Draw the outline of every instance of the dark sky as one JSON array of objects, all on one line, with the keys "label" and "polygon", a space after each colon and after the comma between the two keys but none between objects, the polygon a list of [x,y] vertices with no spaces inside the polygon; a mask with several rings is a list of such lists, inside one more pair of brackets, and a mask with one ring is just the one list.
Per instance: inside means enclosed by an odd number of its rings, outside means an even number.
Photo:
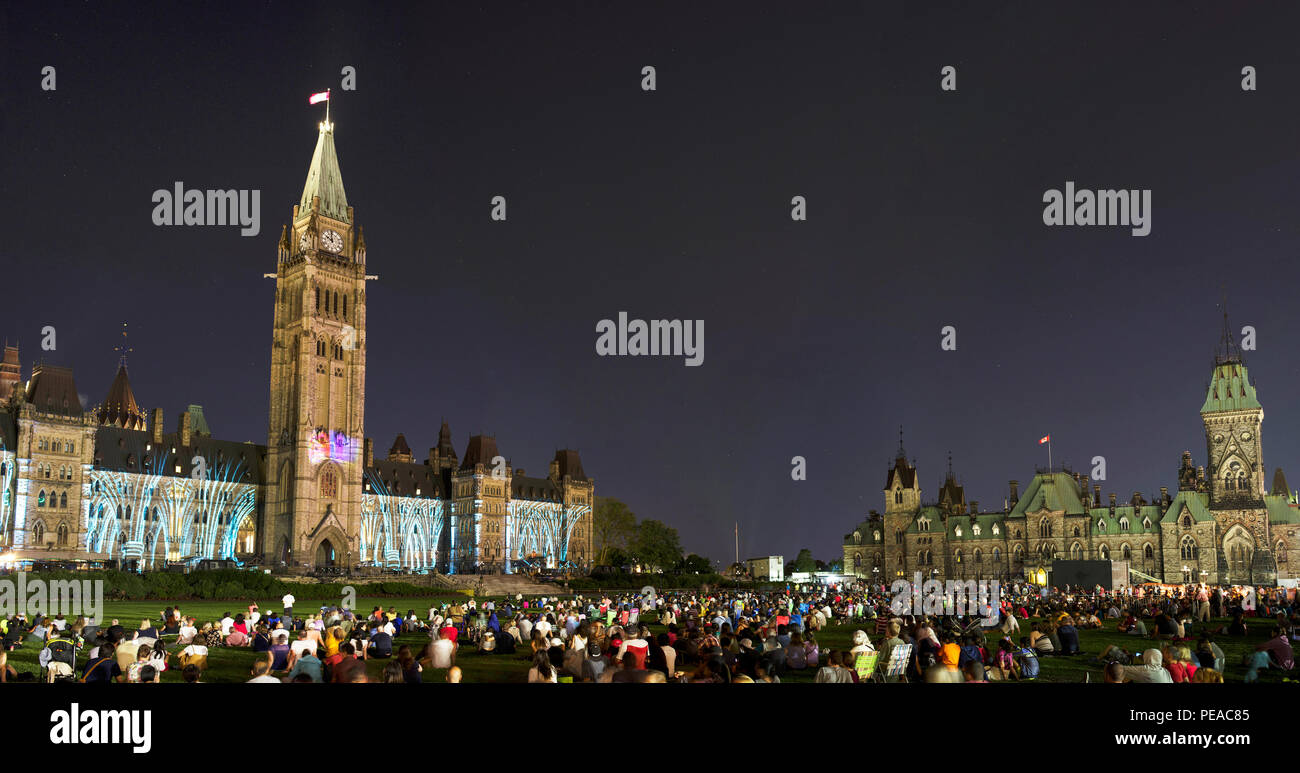
[{"label": "dark sky", "polygon": [[[217,436],[265,443],[274,269],[276,239],[301,191],[322,111],[305,104],[309,93],[333,86],[337,146],[348,199],[366,233],[370,273],[367,433],[382,451],[400,430],[421,456],[447,416],[459,451],[473,432],[493,433],[513,465],[541,474],[556,447],[578,447],[599,491],[679,528],[687,549],[730,559],[733,521],[740,521],[742,554],[793,553],[805,545],[827,559],[868,509],[877,508],[901,423],[928,496],[934,496],[950,451],[969,498],[1000,507],[1010,478],[1027,481],[1046,458],[1036,439],[1051,432],[1055,458],[1086,471],[1094,454],[1108,459],[1107,492],[1172,488],[1181,451],[1205,458],[1199,411],[1221,325],[1218,297],[1226,290],[1234,326],[1255,325],[1260,348],[1247,357],[1265,409],[1265,463],[1300,474],[1300,410],[1295,403],[1300,181],[1300,64],[1295,55],[1296,9],[1250,3],[933,4],[929,3],[529,4],[452,2],[419,6],[219,3],[201,11],[174,4],[6,4],[0,11],[0,213],[1,334],[21,342],[25,376],[39,352],[40,328],[55,325],[58,347],[46,360],[75,367],[80,391],[97,404],[111,385],[121,322],[131,325],[131,380],[141,405],[165,409],[169,431],[185,404],[201,403]],[[1042,224],[1042,193],[1073,179],[1080,187],[1152,189],[1153,233],[1138,239],[1123,228],[1048,228]],[[705,319],[705,365],[690,369],[674,358],[597,358],[595,324],[623,310],[633,317]],[[260,189],[262,234],[243,238],[236,228],[153,226],[151,193],[179,181],[197,188]],[[508,197],[508,222],[488,219],[492,196]],[[958,92],[939,90],[942,66],[958,67]],[[808,197],[808,221],[790,220],[791,196]],[[640,90],[641,66],[657,66],[658,91]],[[1259,91],[1240,90],[1242,66],[1258,68]],[[958,328],[958,351],[940,351],[942,326]],[[357,68],[357,91],[339,92],[341,67]],[[57,67],[57,92],[40,90],[42,66]],[[790,479],[793,455],[808,458],[807,481]]]}]

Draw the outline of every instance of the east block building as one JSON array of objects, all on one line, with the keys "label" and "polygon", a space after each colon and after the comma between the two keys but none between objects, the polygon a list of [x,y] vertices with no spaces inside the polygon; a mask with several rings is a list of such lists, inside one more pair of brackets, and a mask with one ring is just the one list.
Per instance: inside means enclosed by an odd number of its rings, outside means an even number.
[{"label": "east block building", "polygon": [[459,459],[445,420],[426,460],[417,460],[400,434],[383,460],[374,458],[372,442],[364,436],[366,329],[367,244],[343,188],[331,124],[322,122],[303,191],[278,239],[272,333],[268,442],[264,445],[215,440],[199,405],[180,413],[175,432],[165,432],[162,410],[143,411],[135,398],[124,357],[103,403],[83,410],[71,368],[37,364],[23,382],[17,347],[6,346],[0,369],[0,543],[8,561],[125,561],[142,568],[197,558],[244,558],[268,566],[318,567],[368,565],[407,570],[510,572],[525,566],[586,566],[591,562],[594,485],[575,450],[558,450],[542,477],[512,467],[491,436],[472,436]]},{"label": "east block building", "polygon": [[1266,481],[1261,437],[1263,410],[1240,353],[1231,348],[1226,335],[1212,372],[1208,392],[1200,412],[1207,444],[1206,465],[1193,466],[1191,452],[1183,452],[1175,492],[1164,486],[1149,499],[1137,492],[1124,502],[1112,493],[1103,500],[1101,486],[1065,469],[1039,469],[1022,492],[1017,480],[1010,481],[1007,502],[1001,511],[984,511],[976,501],[968,502],[950,467],[935,500],[926,501],[916,465],[908,461],[901,445],[884,483],[884,513],[874,512],[843,539],[845,573],[887,584],[897,578],[978,579],[1035,578],[1059,559],[1105,559],[1126,561],[1139,575],[1170,583],[1195,582],[1265,585],[1296,577],[1300,567],[1300,505],[1278,468],[1269,487]]}]

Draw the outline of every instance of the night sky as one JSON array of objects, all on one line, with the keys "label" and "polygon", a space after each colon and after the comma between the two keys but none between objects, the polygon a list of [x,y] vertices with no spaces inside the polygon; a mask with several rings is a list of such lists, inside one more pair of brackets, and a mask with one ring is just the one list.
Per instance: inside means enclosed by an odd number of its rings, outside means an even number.
[{"label": "night sky", "polygon": [[[424,7],[266,3],[0,6],[1,336],[20,342],[25,378],[34,360],[72,366],[89,405],[103,400],[113,377],[122,322],[130,324],[130,376],[142,407],[163,407],[169,432],[187,403],[201,403],[217,437],[265,443],[275,243],[301,192],[322,114],[306,97],[330,86],[343,184],[367,237],[369,273],[366,431],[382,455],[400,431],[422,459],[446,416],[461,454],[471,433],[492,433],[514,466],[542,475],[556,447],[577,447],[600,493],[679,528],[686,549],[729,561],[735,520],[743,557],[810,549],[827,560],[869,509],[877,509],[901,424],[928,500],[936,495],[950,450],[969,499],[1000,508],[1011,477],[1025,483],[1047,459],[1038,437],[1051,433],[1055,459],[1087,473],[1094,454],[1107,457],[1106,493],[1173,489],[1182,450],[1205,462],[1199,412],[1221,327],[1220,295],[1226,291],[1233,327],[1256,326],[1259,350],[1246,355],[1264,407],[1264,463],[1300,478],[1299,317],[1291,310],[1300,288],[1300,67],[1293,34],[1300,10],[1243,3],[1093,4],[771,3],[529,4],[453,2]],[[1044,227],[1042,193],[1070,180],[1080,187],[1152,189],[1152,234],[1138,239],[1125,228]],[[685,368],[681,358],[596,357],[596,322],[618,315],[705,320],[705,365]],[[154,227],[151,193],[179,181],[188,187],[261,190],[261,235],[241,238],[237,227]],[[942,66],[957,67],[957,92],[940,91]],[[942,326],[956,326],[958,351],[940,351]],[[642,66],[657,67],[658,91],[640,90]],[[42,326],[56,326],[57,351],[40,352]],[[490,199],[507,197],[508,221],[490,220]],[[807,197],[808,221],[791,221],[790,199]],[[1259,91],[1241,91],[1244,65],[1257,67]],[[57,92],[39,88],[44,65],[57,67]],[[793,455],[807,457],[807,481],[790,479]],[[341,68],[356,67],[357,90],[340,91]]]}]

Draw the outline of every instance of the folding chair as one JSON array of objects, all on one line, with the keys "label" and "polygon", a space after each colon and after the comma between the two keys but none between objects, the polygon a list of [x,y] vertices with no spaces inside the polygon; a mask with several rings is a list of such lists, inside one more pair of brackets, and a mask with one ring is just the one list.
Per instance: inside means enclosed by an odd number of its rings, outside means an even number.
[{"label": "folding chair", "polygon": [[903,643],[895,646],[891,652],[891,656],[886,669],[886,678],[906,681],[906,673],[911,657],[913,644]]},{"label": "folding chair", "polygon": [[857,654],[855,658],[854,669],[858,676],[859,683],[871,681],[875,675],[876,668],[880,654],[876,651],[865,651]]}]

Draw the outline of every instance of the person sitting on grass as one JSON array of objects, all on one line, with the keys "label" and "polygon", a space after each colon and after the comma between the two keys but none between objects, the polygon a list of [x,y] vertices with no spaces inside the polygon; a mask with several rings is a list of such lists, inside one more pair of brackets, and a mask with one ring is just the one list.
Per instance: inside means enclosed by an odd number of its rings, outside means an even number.
[{"label": "person sitting on grass", "polygon": [[1244,680],[1249,683],[1258,682],[1258,670],[1272,667],[1287,670],[1294,668],[1293,650],[1283,630],[1275,625],[1271,630],[1270,639],[1256,646],[1255,651],[1246,655],[1246,663],[1248,670]]},{"label": "person sitting on grass", "polygon": [[1124,666],[1117,662],[1110,662],[1103,668],[1104,683],[1110,684],[1117,683],[1125,683],[1127,680],[1124,671]]},{"label": "person sitting on grass", "polygon": [[187,684],[200,683],[201,679],[202,671],[197,665],[190,664],[185,666],[182,670],[182,676],[183,682]]},{"label": "person sitting on grass", "polygon": [[293,651],[288,641],[288,633],[282,630],[274,635],[271,646],[268,651],[272,657],[272,671],[277,672],[288,671],[291,667],[291,659]]},{"label": "person sitting on grass", "polygon": [[1072,655],[1080,653],[1080,647],[1078,635],[1073,619],[1067,616],[1057,631],[1057,635],[1061,645],[1060,654],[1065,655]]},{"label": "person sitting on grass", "polygon": [[226,636],[226,646],[237,647],[249,646],[250,640],[248,626],[242,612],[236,615]]},{"label": "person sitting on grass", "polygon": [[135,661],[128,666],[127,673],[127,683],[139,683],[141,679],[140,673],[142,668],[148,664],[151,651],[151,646],[148,644],[143,644],[138,647]]},{"label": "person sitting on grass", "polygon": [[265,625],[258,624],[255,628],[251,643],[251,648],[253,652],[259,654],[270,651],[271,645],[271,641],[269,633]]},{"label": "person sitting on grass", "polygon": [[1136,616],[1131,610],[1126,617],[1119,623],[1117,630],[1123,633],[1136,636],[1145,637],[1148,635],[1146,626],[1144,622],[1136,617]]},{"label": "person sitting on grass", "polygon": [[195,619],[191,617],[185,620],[178,628],[178,635],[177,644],[184,646],[191,644],[198,634],[198,630],[195,626]]},{"label": "person sitting on grass", "polygon": [[1035,680],[1039,674],[1040,666],[1036,651],[1031,645],[1029,637],[1022,637],[1020,641],[1020,648],[1016,656],[1018,678],[1024,680]]},{"label": "person sitting on grass", "polygon": [[966,683],[987,683],[989,680],[985,676],[985,670],[982,662],[975,660],[969,660],[966,664],[963,670]]},{"label": "person sitting on grass", "polygon": [[1192,683],[1212,683],[1221,684],[1224,682],[1223,675],[1218,671],[1212,668],[1203,667],[1197,669],[1191,680]]},{"label": "person sitting on grass", "polygon": [[324,682],[322,661],[311,651],[305,650],[296,657],[288,675],[288,681],[301,681],[296,678],[301,675],[305,675],[308,681],[315,683]]},{"label": "person sitting on grass", "polygon": [[245,683],[281,683],[281,680],[271,675],[271,657],[268,655],[260,657],[255,661],[251,670],[252,678]]},{"label": "person sitting on grass", "polygon": [[219,626],[210,622],[204,624],[202,632],[204,643],[208,648],[216,648],[223,645],[224,638],[221,633]]},{"label": "person sitting on grass", "polygon": [[392,656],[392,636],[388,633],[377,623],[372,623],[369,639],[366,643],[366,651],[367,657],[382,658],[388,658]]},{"label": "person sitting on grass", "polygon": [[1173,683],[1170,672],[1164,668],[1162,652],[1158,649],[1150,648],[1143,652],[1141,664],[1123,666],[1125,676],[1127,681],[1137,683],[1160,683],[1164,684]]}]

